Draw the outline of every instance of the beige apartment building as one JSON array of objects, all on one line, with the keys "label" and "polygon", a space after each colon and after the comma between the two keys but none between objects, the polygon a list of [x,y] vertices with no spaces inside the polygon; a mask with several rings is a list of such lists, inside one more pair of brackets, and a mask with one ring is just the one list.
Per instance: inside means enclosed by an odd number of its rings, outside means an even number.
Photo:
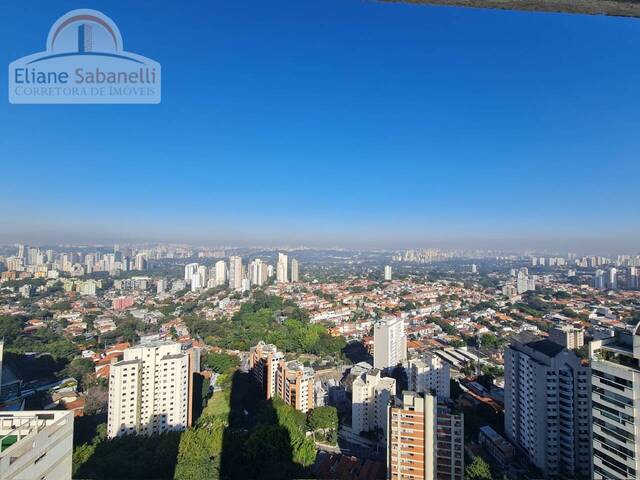
[{"label": "beige apartment building", "polygon": [[276,373],[277,391],[278,396],[288,405],[302,412],[306,412],[314,407],[314,369],[305,366],[301,363],[296,361],[287,362],[284,360],[280,360]]},{"label": "beige apartment building", "polygon": [[265,399],[271,399],[276,393],[276,375],[279,362],[284,359],[284,354],[278,350],[276,346],[272,344],[266,344],[261,341],[255,346],[250,349],[249,366],[256,381],[260,387]]}]

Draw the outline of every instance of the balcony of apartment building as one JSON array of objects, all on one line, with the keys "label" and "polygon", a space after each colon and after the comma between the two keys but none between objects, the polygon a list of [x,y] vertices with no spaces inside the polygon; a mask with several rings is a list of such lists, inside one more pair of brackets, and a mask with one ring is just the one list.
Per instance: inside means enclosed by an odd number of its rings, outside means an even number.
[{"label": "balcony of apartment building", "polygon": [[23,475],[19,478],[27,478],[31,475],[40,478],[44,472],[51,471],[71,475],[71,463],[73,428],[74,417],[71,412],[64,411],[54,412],[24,412],[0,413],[0,478],[14,478],[14,475]]}]

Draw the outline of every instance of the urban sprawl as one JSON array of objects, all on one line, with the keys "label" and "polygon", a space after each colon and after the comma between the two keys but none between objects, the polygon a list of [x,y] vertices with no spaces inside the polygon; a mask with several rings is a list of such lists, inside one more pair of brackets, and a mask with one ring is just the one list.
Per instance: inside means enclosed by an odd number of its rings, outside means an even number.
[{"label": "urban sprawl", "polygon": [[194,247],[182,245],[17,245],[0,246],[0,438],[0,478],[267,478],[484,480],[495,479],[640,479],[640,420],[640,256],[426,249],[399,251],[364,251],[281,248]]}]

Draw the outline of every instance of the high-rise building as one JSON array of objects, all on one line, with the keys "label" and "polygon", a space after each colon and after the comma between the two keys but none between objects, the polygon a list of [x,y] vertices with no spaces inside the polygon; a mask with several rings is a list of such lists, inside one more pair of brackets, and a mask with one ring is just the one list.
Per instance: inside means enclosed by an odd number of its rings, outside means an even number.
[{"label": "high-rise building", "polygon": [[168,285],[167,279],[161,278],[156,281],[156,292],[159,293],[163,293],[167,291]]},{"label": "high-rise building", "polygon": [[604,270],[598,269],[595,271],[594,282],[594,288],[601,290],[605,290],[607,288],[607,284]]},{"label": "high-rise building", "polygon": [[206,266],[202,265],[199,265],[195,273],[191,278],[191,290],[194,291],[207,287],[207,274],[208,270]]},{"label": "high-rise building", "polygon": [[242,281],[243,277],[242,266],[242,258],[239,256],[231,256],[229,259],[229,288],[233,290],[242,290]]},{"label": "high-rise building", "polygon": [[256,381],[260,387],[265,399],[271,399],[277,392],[277,371],[280,361],[284,359],[284,354],[278,350],[276,346],[272,344],[266,344],[261,341],[254,347],[250,347],[249,366]]},{"label": "high-rise building", "polygon": [[267,265],[265,262],[259,259],[255,259],[249,266],[249,277],[252,285],[256,285],[261,286],[265,284],[268,278]]},{"label": "high-rise building", "polygon": [[385,281],[389,281],[392,280],[392,268],[390,265],[386,265],[384,268],[384,279]]},{"label": "high-rise building", "polygon": [[607,288],[611,290],[617,290],[618,288],[617,275],[617,270],[616,268],[612,268],[608,271],[607,280]]},{"label": "high-rise building", "polygon": [[564,325],[562,326],[557,326],[550,329],[549,334],[549,340],[550,340],[566,348],[571,350],[579,348],[584,345],[584,332],[583,330],[572,325]]},{"label": "high-rise building", "polygon": [[0,417],[0,436],[2,440],[2,446],[0,450],[0,478],[8,480],[53,479],[72,479],[72,469],[74,417],[72,411],[48,410],[41,411],[4,411]]},{"label": "high-rise building", "polygon": [[382,432],[382,436],[381,440],[386,442],[388,422],[388,407],[392,398],[396,393],[396,381],[392,378],[382,377],[380,370],[375,369],[362,373],[353,381],[352,388],[352,429],[357,434],[364,432],[371,432],[378,429]]},{"label": "high-rise building", "polygon": [[640,411],[640,332],[637,326],[616,330],[613,337],[593,341],[589,343],[591,360],[591,379],[593,458],[593,480],[626,479],[637,479],[640,472],[640,441],[639,437]]},{"label": "high-rise building", "polygon": [[314,370],[297,361],[286,362],[283,358],[278,363],[276,374],[276,390],[279,397],[288,405],[300,411],[305,413],[314,407]]},{"label": "high-rise building", "polygon": [[450,398],[450,367],[448,363],[442,361],[440,357],[428,351],[422,358],[409,360],[407,369],[408,385],[409,390],[419,393],[423,393],[435,395],[440,398]]},{"label": "high-rise building", "polygon": [[286,254],[278,253],[278,259],[276,269],[276,281],[279,283],[284,283],[288,282],[288,258]]},{"label": "high-rise building", "polygon": [[297,260],[292,258],[291,263],[291,282],[298,282],[299,280],[299,264]]},{"label": "high-rise building", "polygon": [[226,265],[224,261],[221,260],[216,262],[215,267],[215,280],[216,286],[220,286],[225,284],[227,280],[227,269]]},{"label": "high-rise building", "polygon": [[145,255],[141,253],[138,253],[134,258],[134,264],[133,269],[136,270],[145,270],[147,265],[147,260]]},{"label": "high-rise building", "polygon": [[505,351],[505,431],[508,439],[525,454],[530,462],[538,468],[549,478],[590,479],[591,449],[591,429],[590,370],[575,353],[548,339],[541,339],[525,332],[513,339],[509,347]]},{"label": "high-rise building", "polygon": [[534,276],[529,277],[529,270],[525,267],[524,267],[517,271],[519,272],[516,278],[516,288],[519,295],[525,292],[536,289],[536,282]]},{"label": "high-rise building", "polygon": [[431,395],[405,391],[400,398],[396,398],[393,405],[389,407],[389,419],[387,451],[387,477],[391,480],[464,480],[464,427],[462,414],[453,414],[448,406]]},{"label": "high-rise building", "polygon": [[197,275],[199,264],[197,263],[190,263],[185,266],[185,272],[184,279],[186,283],[190,285],[194,276]]},{"label": "high-rise building", "polygon": [[26,260],[26,256],[25,253],[28,249],[29,248],[22,244],[19,244],[17,245],[18,251],[16,256],[21,259]]},{"label": "high-rise building", "polygon": [[628,268],[627,273],[627,288],[630,289],[637,290],[640,286],[638,268],[634,266]]},{"label": "high-rise building", "polygon": [[123,360],[111,365],[109,383],[108,434],[110,438],[134,433],[155,434],[173,430],[183,430],[189,423],[191,371],[199,370],[199,365],[190,364],[190,355],[182,351],[180,343],[156,341],[143,341],[140,345],[127,349],[123,353]]},{"label": "high-rise building", "polygon": [[400,318],[391,317],[377,322],[374,326],[374,367],[381,370],[392,368],[404,362],[407,358],[407,341],[404,328],[404,321]]}]

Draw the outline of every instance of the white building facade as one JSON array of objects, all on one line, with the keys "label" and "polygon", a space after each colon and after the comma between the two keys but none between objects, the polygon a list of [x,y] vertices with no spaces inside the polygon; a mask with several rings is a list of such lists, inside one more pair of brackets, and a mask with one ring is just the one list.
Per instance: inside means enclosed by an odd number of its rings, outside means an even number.
[{"label": "white building facade", "polygon": [[158,341],[140,345],[125,350],[123,360],[110,365],[108,424],[108,436],[111,438],[127,434],[157,434],[167,431],[185,429],[188,423],[189,407],[190,358],[188,354],[183,352],[179,343]]}]

